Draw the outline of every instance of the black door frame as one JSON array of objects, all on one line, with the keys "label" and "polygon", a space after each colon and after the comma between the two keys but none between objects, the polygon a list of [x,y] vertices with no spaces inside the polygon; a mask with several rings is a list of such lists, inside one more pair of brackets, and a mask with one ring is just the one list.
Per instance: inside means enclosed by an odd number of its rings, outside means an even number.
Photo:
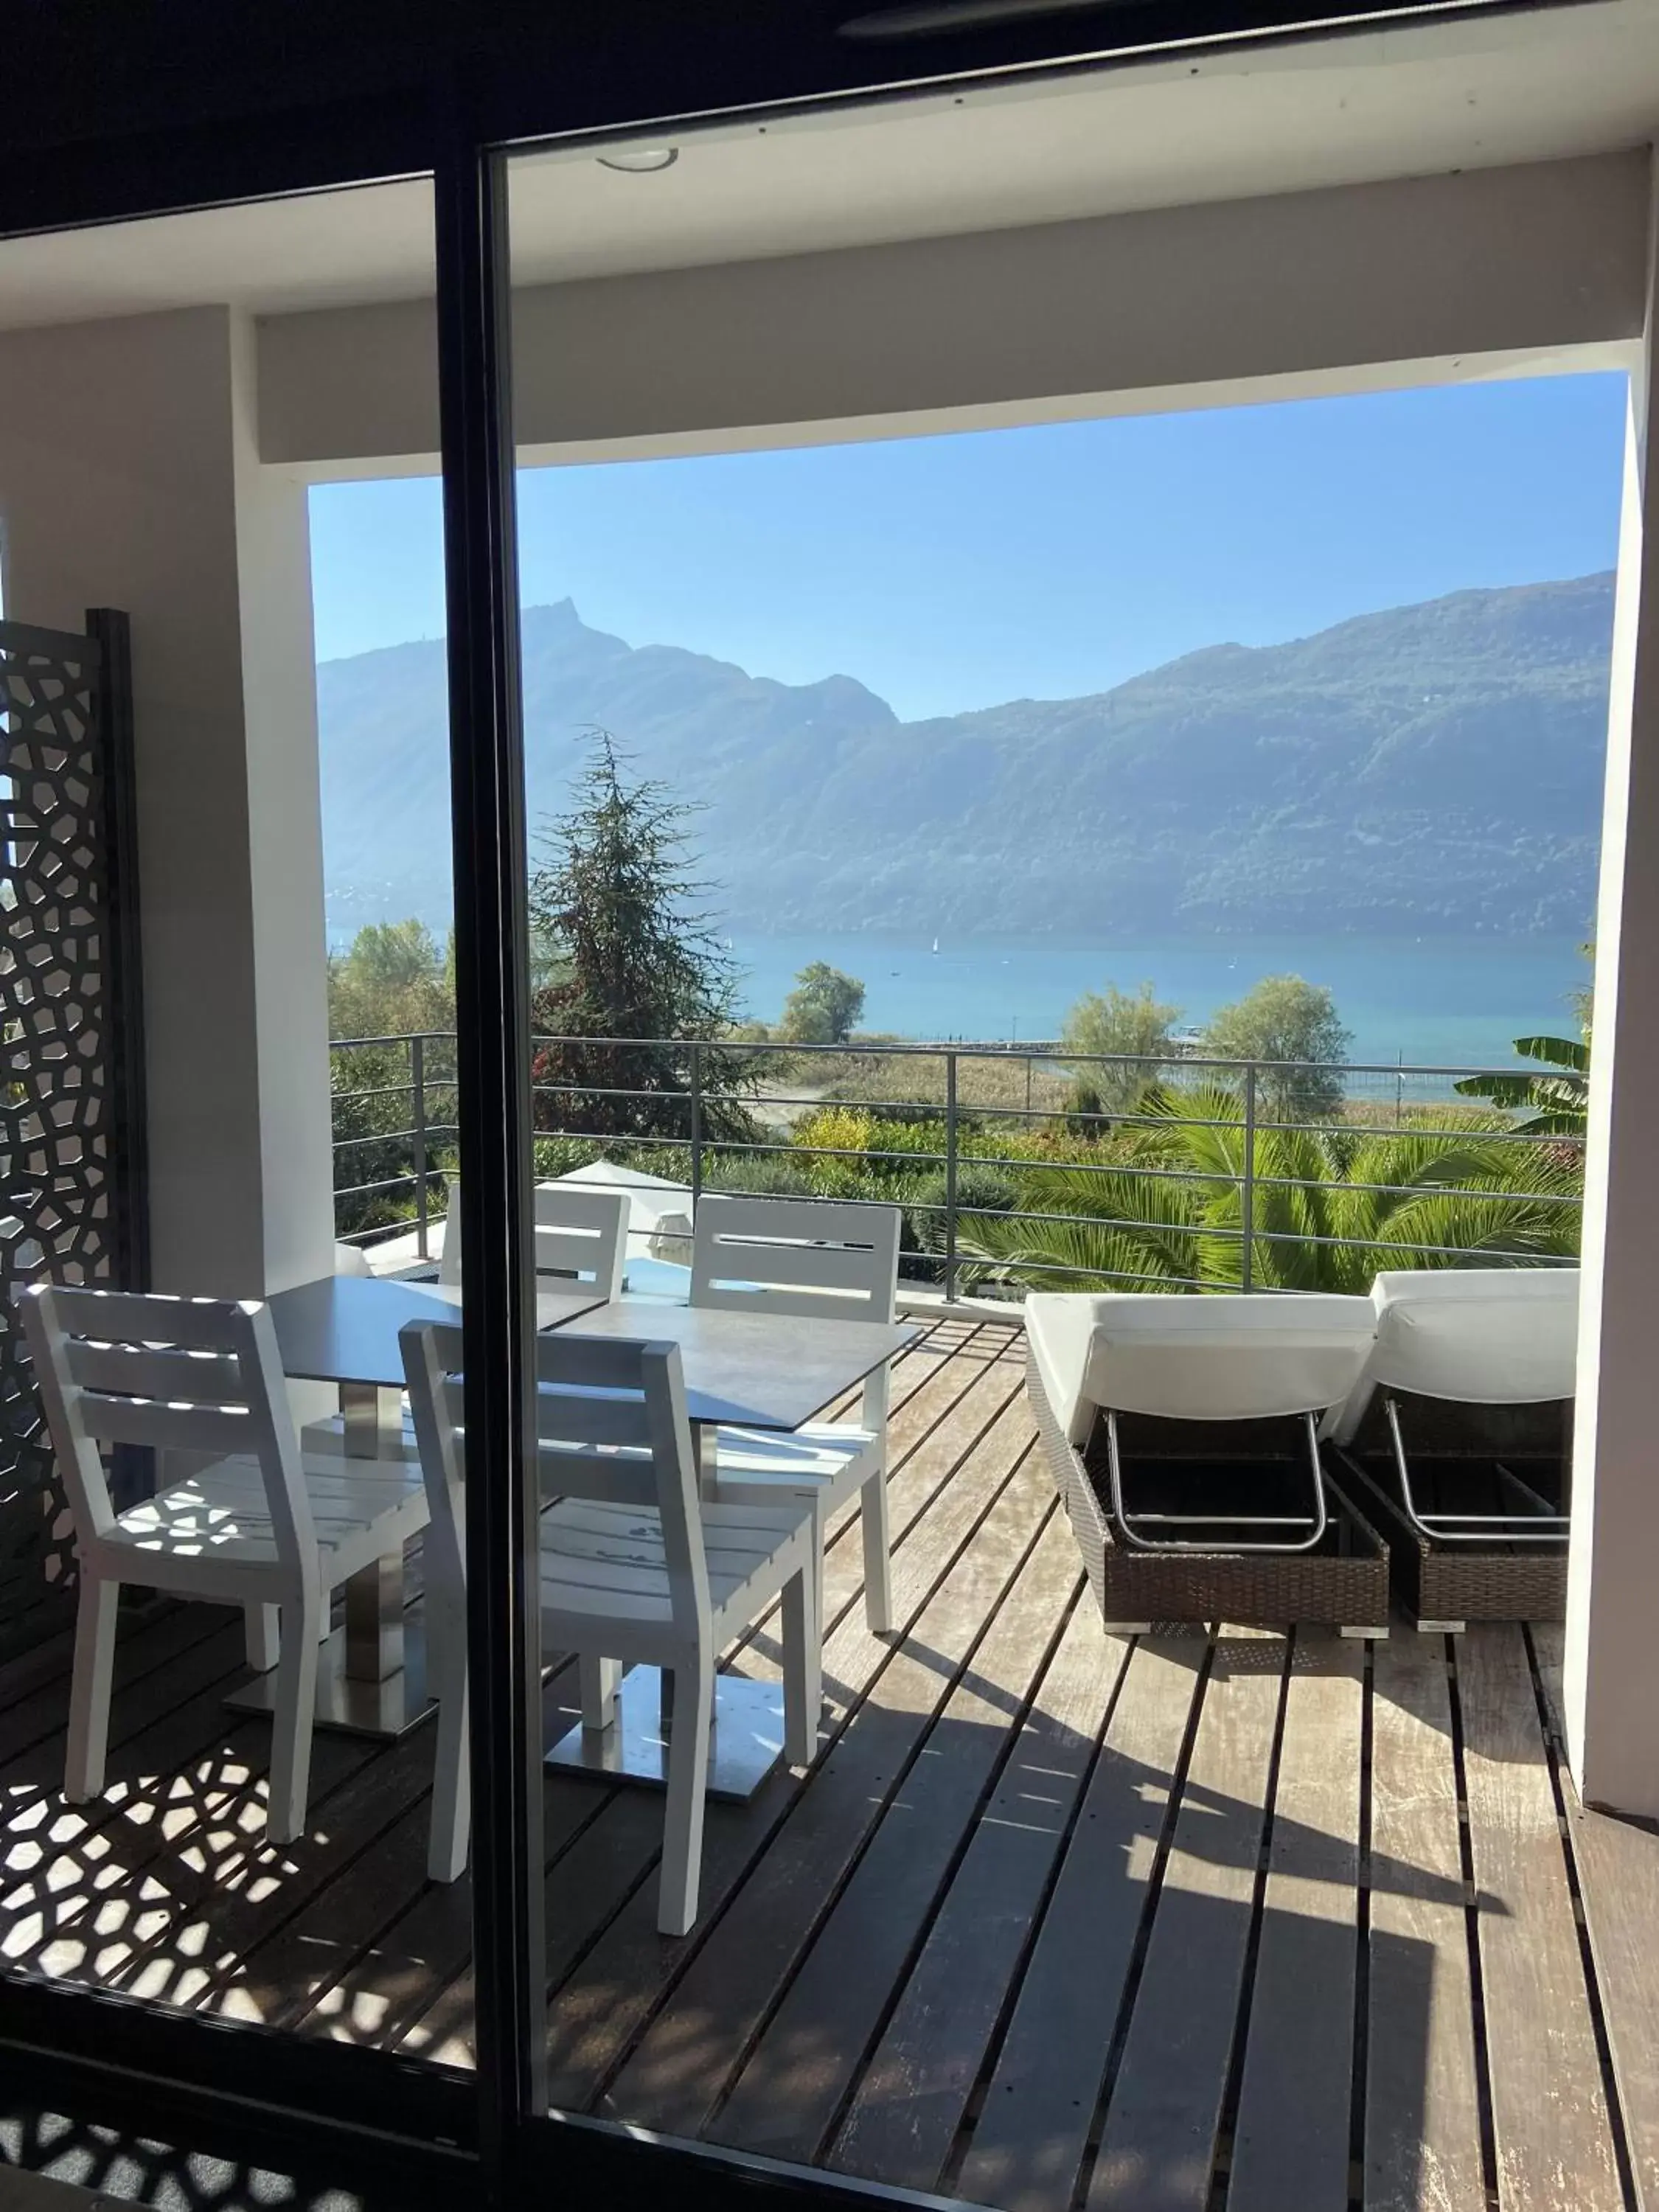
[{"label": "black door frame", "polygon": [[[362,2050],[164,2013],[127,1997],[0,1975],[0,2070],[12,2092],[56,2100],[58,2109],[278,2164],[299,2148],[349,2170],[406,2172],[448,2201],[538,2202],[552,2196],[711,2204],[745,2195],[848,2206],[893,2200],[896,2192],[546,2112],[541,2064],[545,1992],[528,1962],[542,1957],[538,1621],[526,1563],[533,1557],[533,1501],[524,1478],[532,1334],[531,1258],[524,1236],[531,1173],[522,732],[520,729],[504,167],[514,152],[639,128],[684,129],[720,115],[902,96],[986,76],[1085,74],[1179,47],[1298,39],[1420,14],[1507,12],[1556,0],[1109,0],[893,41],[837,35],[840,19],[876,9],[822,0],[708,0],[702,9],[610,0],[605,9],[395,11],[383,21],[371,0],[319,0],[316,10],[247,9],[254,44],[280,20],[292,63],[295,20],[319,21],[317,82],[338,64],[349,92],[377,80],[374,41],[402,40],[403,81],[392,94],[333,99],[287,84],[266,100],[253,67],[228,115],[222,52],[239,34],[222,4],[199,71],[181,50],[153,68],[168,127],[29,144],[30,31],[9,32],[9,78],[26,93],[0,161],[0,239],[418,176],[434,178],[455,872],[460,1116],[471,1133],[462,1207],[468,1251],[487,1257],[464,1315],[468,1369],[491,1378],[468,1448],[484,1479],[469,1484],[477,2070],[475,2077]],[[131,62],[123,121],[144,110],[143,57]],[[477,45],[458,58],[452,21],[465,15]],[[75,68],[97,70],[96,42]]]}]

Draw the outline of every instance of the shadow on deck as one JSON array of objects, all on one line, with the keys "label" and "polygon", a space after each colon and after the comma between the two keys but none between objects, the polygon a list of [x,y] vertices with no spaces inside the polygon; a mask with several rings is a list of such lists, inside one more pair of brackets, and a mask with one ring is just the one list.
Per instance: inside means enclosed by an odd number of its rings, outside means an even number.
[{"label": "shadow on deck", "polygon": [[[1553,1722],[1559,1631],[1503,1627],[1363,1646],[1312,1633],[1121,1638],[1103,1632],[1046,1474],[1023,1393],[1018,1334],[996,1321],[941,1320],[896,1369],[892,1492],[896,1637],[866,1630],[855,1527],[834,1529],[827,1564],[826,1740],[809,1777],[777,1772],[747,1805],[710,1805],[700,1924],[678,1942],[654,1932],[661,1799],[567,1775],[546,1782],[549,2057],[556,2106],[1019,2212],[1121,2207],[1171,2212],[1659,2206],[1659,1837],[1577,1808]],[[68,1643],[44,1645],[0,1674],[0,1951],[9,1970],[117,1988],[159,2002],[465,2067],[472,2063],[468,1890],[424,1880],[432,1732],[388,1747],[319,1735],[307,1838],[279,1852],[262,1842],[267,1728],[222,1708],[240,1663],[240,1623],[208,1607],[172,1607],[131,1621],[122,1643],[106,1796],[82,1809],[60,1800]],[[763,1620],[733,1657],[741,1672],[775,1675],[775,1623]],[[547,1685],[549,1738],[573,1715],[564,1669]]]}]

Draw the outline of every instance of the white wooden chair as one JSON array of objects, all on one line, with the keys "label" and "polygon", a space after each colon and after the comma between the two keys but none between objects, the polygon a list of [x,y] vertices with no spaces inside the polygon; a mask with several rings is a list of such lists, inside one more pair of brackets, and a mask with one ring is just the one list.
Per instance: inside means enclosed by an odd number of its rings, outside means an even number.
[{"label": "white wooden chair", "polygon": [[[696,1206],[692,1238],[690,1304],[714,1310],[891,1323],[895,1317],[902,1215],[897,1207],[881,1204],[704,1194]],[[715,1494],[721,1501],[759,1504],[791,1498],[813,1504],[821,1541],[828,1518],[856,1492],[860,1492],[866,1613],[872,1631],[892,1627],[887,1477],[888,1368],[884,1363],[866,1380],[858,1422],[814,1422],[787,1435],[720,1426],[714,1434],[712,1469]]]},{"label": "white wooden chair", "polygon": [[[269,1310],[258,1304],[39,1285],[24,1291],[21,1306],[32,1358],[76,1523],[80,1591],[64,1792],[72,1803],[94,1798],[103,1788],[118,1594],[124,1583],[246,1609],[252,1665],[278,1672],[267,1833],[273,1843],[291,1841],[305,1829],[319,1641],[334,1589],[425,1527],[428,1507],[417,1473],[401,1462],[343,1462],[335,1454],[301,1457]],[[214,1458],[143,1503],[115,1513],[99,1448],[122,1442]]]},{"label": "white wooden chair", "polygon": [[[618,1662],[657,1665],[674,1677],[674,1724],[671,1739],[659,1929],[684,1934],[696,1917],[715,1662],[721,1649],[775,1597],[782,1597],[786,1757],[797,1766],[809,1764],[816,1747],[822,1684],[813,1515],[797,1504],[710,1505],[699,1501],[678,1346],[575,1339],[551,1334],[538,1339],[538,1474],[542,1498],[540,1577],[544,1649],[574,1652],[581,1663],[585,1725],[612,1724]],[[433,1516],[425,1551],[429,1680],[441,1705],[428,1868],[434,1880],[453,1881],[465,1865],[470,1836],[465,1607],[462,1331],[453,1324],[410,1323],[402,1332],[404,1366]]]},{"label": "white wooden chair", "polygon": [[[562,1278],[608,1302],[621,1294],[626,1255],[630,1209],[626,1191],[580,1188],[556,1181],[538,1182],[534,1191],[535,1269],[544,1287],[555,1288]],[[454,1288],[462,1281],[461,1233],[459,1207],[459,1179],[451,1176],[439,1282]]]}]

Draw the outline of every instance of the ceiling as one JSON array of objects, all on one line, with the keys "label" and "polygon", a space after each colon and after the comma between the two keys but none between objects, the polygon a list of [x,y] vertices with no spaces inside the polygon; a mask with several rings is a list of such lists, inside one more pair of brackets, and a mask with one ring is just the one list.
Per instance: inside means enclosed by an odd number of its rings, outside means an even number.
[{"label": "ceiling", "polygon": [[[1595,0],[1590,4],[1499,16],[1441,20],[1259,50],[1133,66],[1084,79],[999,83],[867,107],[720,126],[680,137],[674,166],[653,173],[621,173],[600,166],[591,146],[527,157],[514,165],[511,198],[516,281],[538,282],[714,263],[1614,149],[1659,137],[1659,0]],[[429,193],[421,181],[0,243],[0,329],[225,301],[265,314],[428,294],[433,287]]]}]

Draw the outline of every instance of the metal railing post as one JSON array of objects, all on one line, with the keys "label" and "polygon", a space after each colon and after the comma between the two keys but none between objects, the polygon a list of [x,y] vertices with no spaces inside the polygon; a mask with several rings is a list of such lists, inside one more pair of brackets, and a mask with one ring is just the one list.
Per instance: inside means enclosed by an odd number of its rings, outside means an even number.
[{"label": "metal railing post", "polygon": [[945,1290],[946,1303],[953,1302],[956,1297],[957,1220],[957,1063],[956,1052],[951,1050],[946,1056],[945,1257]]},{"label": "metal railing post", "polygon": [[428,1181],[427,1131],[425,1105],[424,1036],[417,1035],[410,1037],[410,1079],[413,1108],[413,1160],[416,1189],[418,1256],[424,1261],[429,1255],[429,1210]]},{"label": "metal railing post", "polygon": [[694,1212],[702,1194],[702,1052],[700,1042],[693,1040],[690,1044],[690,1183]]},{"label": "metal railing post", "polygon": [[1255,1146],[1256,1109],[1256,1067],[1252,1062],[1245,1070],[1243,1172],[1241,1197],[1243,1239],[1242,1245],[1241,1291],[1247,1295],[1253,1290],[1253,1256],[1255,1195]]}]

